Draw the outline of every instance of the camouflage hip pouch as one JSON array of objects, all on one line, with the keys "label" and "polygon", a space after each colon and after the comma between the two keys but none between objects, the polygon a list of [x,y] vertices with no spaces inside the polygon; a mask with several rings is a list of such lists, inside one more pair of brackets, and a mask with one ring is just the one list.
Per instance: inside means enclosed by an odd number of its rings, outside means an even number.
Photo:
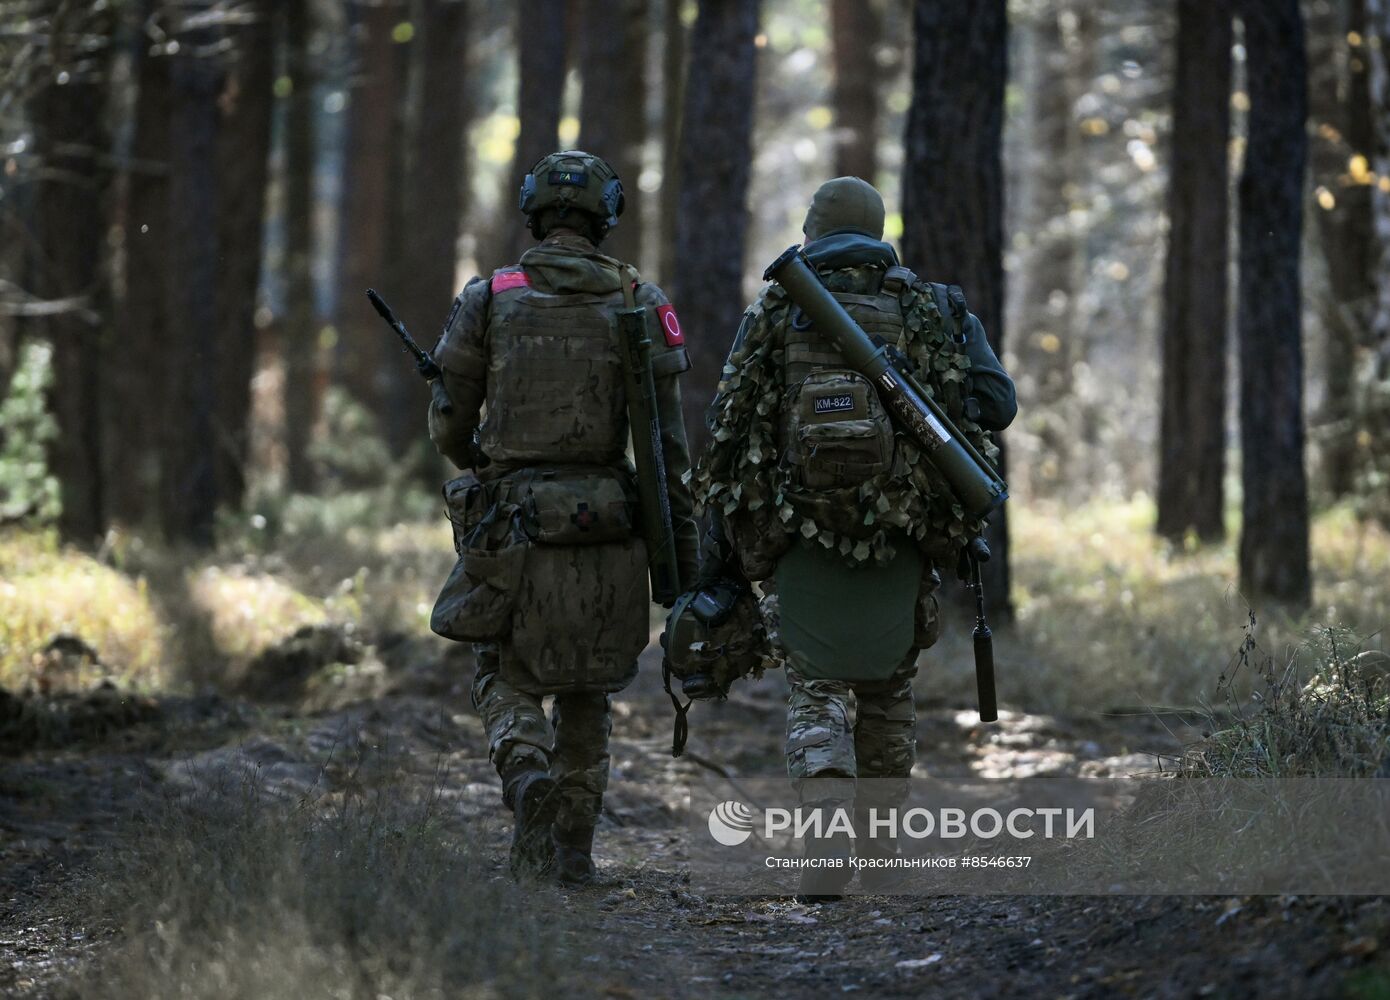
[{"label": "camouflage hip pouch", "polygon": [[457,641],[483,642],[501,639],[511,631],[511,621],[529,546],[520,528],[519,510],[515,505],[498,501],[484,507],[488,491],[470,477],[462,477],[445,486],[446,502],[455,536],[456,562],[436,601],[431,616],[431,629],[440,636]]},{"label": "camouflage hip pouch", "polygon": [[941,577],[930,559],[924,559],[921,581],[919,589],[915,614],[913,645],[919,649],[927,649],[934,645],[940,637],[941,629],[940,608],[938,594],[941,584]]},{"label": "camouflage hip pouch", "polygon": [[599,466],[561,466],[528,470],[502,481],[504,495],[519,506],[521,529],[530,541],[543,545],[593,545],[625,541],[634,535],[633,513],[635,498],[630,478],[611,468]]},{"label": "camouflage hip pouch", "polygon": [[473,472],[469,471],[445,484],[443,490],[446,510],[451,526],[456,554],[462,555],[465,540],[484,515],[489,505],[486,488]]}]

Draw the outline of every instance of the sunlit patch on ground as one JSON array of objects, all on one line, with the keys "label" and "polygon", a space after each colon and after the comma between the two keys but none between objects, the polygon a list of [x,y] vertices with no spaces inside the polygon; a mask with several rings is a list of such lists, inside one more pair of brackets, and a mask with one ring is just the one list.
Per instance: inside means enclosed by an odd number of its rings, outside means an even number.
[{"label": "sunlit patch on ground", "polygon": [[152,606],[145,581],[122,574],[89,555],[58,546],[53,534],[11,531],[0,536],[0,687],[20,688],[30,684],[75,691],[113,674],[139,686],[154,687],[165,681],[165,629]]},{"label": "sunlit patch on ground", "polygon": [[263,573],[249,572],[236,567],[224,568],[212,566],[198,571],[192,575],[190,588],[198,605],[206,615],[217,650],[230,657],[250,656],[287,637],[303,626],[321,624],[329,618],[325,604],[298,591],[279,578]]}]

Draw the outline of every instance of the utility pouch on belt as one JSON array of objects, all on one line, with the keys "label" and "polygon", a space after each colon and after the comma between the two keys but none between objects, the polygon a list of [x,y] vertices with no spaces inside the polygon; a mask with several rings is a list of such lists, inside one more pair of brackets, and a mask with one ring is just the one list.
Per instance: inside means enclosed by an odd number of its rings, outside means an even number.
[{"label": "utility pouch on belt", "polygon": [[931,648],[939,639],[941,630],[940,608],[937,594],[941,584],[941,577],[930,561],[925,560],[917,600],[914,625],[914,646],[920,649]]},{"label": "utility pouch on belt", "polygon": [[477,642],[498,640],[510,632],[512,615],[529,546],[520,528],[517,506],[497,501],[483,509],[486,488],[476,483],[463,483],[467,476],[446,485],[446,502],[454,529],[458,558],[435,603],[430,622],[433,632],[451,640]]},{"label": "utility pouch on belt", "polygon": [[606,469],[588,468],[575,469],[557,468],[537,472],[523,484],[519,482],[512,492],[520,508],[522,529],[530,540],[545,545],[588,545],[622,541],[631,537],[634,532],[632,516],[633,500],[628,486],[618,474]]},{"label": "utility pouch on belt", "polygon": [[486,512],[485,487],[471,471],[446,483],[443,488],[446,511],[452,527],[454,547],[457,554],[462,554],[464,540]]},{"label": "utility pouch on belt", "polygon": [[867,377],[848,369],[825,369],[810,374],[789,391],[789,405],[784,408],[784,460],[795,472],[804,488],[819,491],[853,488],[889,470],[893,459],[893,428],[889,416]]}]

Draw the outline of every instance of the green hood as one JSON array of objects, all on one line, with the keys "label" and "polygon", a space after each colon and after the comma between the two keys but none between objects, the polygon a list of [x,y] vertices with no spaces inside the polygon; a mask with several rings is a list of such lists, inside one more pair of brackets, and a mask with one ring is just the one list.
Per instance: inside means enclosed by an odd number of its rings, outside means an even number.
[{"label": "green hood", "polygon": [[556,233],[525,253],[519,261],[539,291],[559,294],[580,292],[596,294],[606,294],[622,289],[622,263],[602,254],[582,236]]},{"label": "green hood", "polygon": [[861,233],[880,240],[884,232],[885,210],[882,198],[878,191],[865,181],[856,177],[844,176],[827,181],[818,188],[814,195],[803,226],[803,232],[810,242],[838,232],[853,231]]},{"label": "green hood", "polygon": [[804,244],[803,250],[811,265],[819,269],[835,269],[868,265],[896,266],[900,263],[896,253],[890,244],[856,232],[838,232]]}]

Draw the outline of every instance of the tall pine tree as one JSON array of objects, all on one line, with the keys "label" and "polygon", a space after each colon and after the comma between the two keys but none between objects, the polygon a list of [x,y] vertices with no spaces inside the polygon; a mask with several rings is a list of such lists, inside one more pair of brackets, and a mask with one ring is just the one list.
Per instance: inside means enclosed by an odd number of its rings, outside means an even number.
[{"label": "tall pine tree", "polygon": [[676,245],[676,270],[670,291],[685,330],[693,369],[683,378],[682,390],[693,454],[705,441],[704,410],[713,396],[722,366],[737,329],[743,305],[744,244],[748,221],[746,198],[749,182],[759,0],[702,0],[690,38],[690,60],[681,135],[680,190]]},{"label": "tall pine tree", "polygon": [[58,435],[52,447],[51,466],[61,485],[62,507],[60,527],[67,540],[90,545],[105,529],[109,513],[102,445],[110,414],[104,411],[103,371],[105,351],[101,313],[104,297],[102,254],[105,236],[109,142],[102,113],[110,62],[111,13],[54,3],[41,22],[49,40],[48,59],[41,65],[29,109],[36,156],[43,169],[33,194],[32,253],[28,268],[34,294],[46,301],[36,328],[52,342],[54,374],[51,409],[57,417]]},{"label": "tall pine tree", "polygon": [[1227,290],[1230,108],[1233,13],[1228,0],[1178,0],[1178,28],[1171,171],[1168,202],[1170,224],[1163,305],[1161,412],[1157,531],[1179,543],[1190,530],[1206,542],[1223,537],[1223,477],[1225,465],[1228,294]]},{"label": "tall pine tree", "polygon": [[[916,0],[913,10],[914,48],[911,103],[906,124],[902,206],[904,229],[902,241],[904,263],[929,280],[961,285],[971,310],[980,318],[995,352],[1002,356],[1004,339],[1003,200],[1002,135],[1007,67],[1008,29],[1005,0]],[[986,535],[994,555],[985,568],[985,584],[993,605],[1004,616],[1010,614],[1007,519],[1001,510]]]},{"label": "tall pine tree", "polygon": [[1238,316],[1243,503],[1240,548],[1240,583],[1248,600],[1266,598],[1305,608],[1311,599],[1307,489],[1304,461],[1302,313],[1300,261],[1307,140],[1307,68],[1303,19],[1298,0],[1242,0],[1240,11],[1244,23],[1250,105],[1248,146],[1240,186],[1240,270]]}]

